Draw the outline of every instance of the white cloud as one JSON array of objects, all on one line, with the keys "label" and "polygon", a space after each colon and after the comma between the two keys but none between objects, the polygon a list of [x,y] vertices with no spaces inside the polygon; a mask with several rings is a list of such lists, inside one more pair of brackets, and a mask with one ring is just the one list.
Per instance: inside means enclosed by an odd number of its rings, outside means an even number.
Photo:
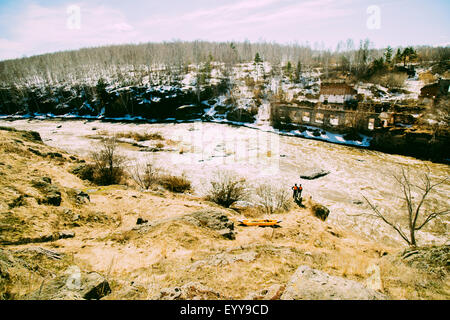
[{"label": "white cloud", "polygon": [[[230,17],[230,21],[235,24],[244,25],[251,25],[257,28],[262,26],[266,29],[275,28],[279,29],[279,28],[287,23],[293,23],[299,26],[307,23],[317,25],[327,21],[329,19],[349,15],[352,11],[348,9],[342,9],[336,6],[336,1],[330,0],[322,0],[320,1],[312,1],[290,4],[292,5],[281,6],[260,12],[244,13],[236,17]],[[223,21],[215,20],[209,26],[221,27]]]},{"label": "white cloud", "polygon": [[185,14],[181,19],[190,19],[188,20],[204,18],[209,19],[212,17],[218,17],[229,16],[233,14],[241,14],[244,12],[249,12],[246,10],[255,10],[261,8],[267,7],[267,6],[275,3],[279,4],[284,1],[276,0],[249,0],[245,1],[240,1],[236,3],[231,4],[207,10],[197,10],[193,12]]},{"label": "white cloud", "polygon": [[218,41],[243,39],[247,38],[253,41],[263,38],[282,42],[288,40],[294,41],[292,33],[304,26],[311,28],[320,26],[329,23],[331,19],[347,16],[353,13],[352,7],[348,5],[350,0],[310,0],[306,1],[288,0],[246,0],[214,8],[195,10],[180,15],[168,14],[148,17],[147,21],[142,22],[140,27],[149,31],[149,36],[155,37],[159,40],[166,40],[171,38],[190,39],[205,39]]},{"label": "white cloud", "polygon": [[117,23],[119,24],[114,24],[112,27],[112,29],[116,31],[123,32],[132,31],[134,28],[130,25],[126,23]]},{"label": "white cloud", "polygon": [[[71,5],[79,6],[81,10],[80,28],[68,28],[68,6],[45,6],[34,4],[28,5],[22,14],[15,17],[8,17],[7,23],[13,31],[9,37],[0,41],[0,58],[9,58],[55,51],[110,44],[131,43],[154,41],[169,41],[173,39],[191,40],[200,39],[221,41],[250,39],[252,41],[263,39],[282,42],[297,40],[296,36],[307,29],[318,29],[332,19],[349,15],[353,12],[350,0],[308,0],[304,1],[292,0],[242,0],[215,7],[212,3],[205,8],[178,13],[168,10],[163,14],[156,14],[146,8],[146,3],[136,4],[132,9],[123,8],[124,12],[115,7],[93,3],[83,2]],[[132,20],[138,7],[149,11],[149,15],[139,19]]]}]

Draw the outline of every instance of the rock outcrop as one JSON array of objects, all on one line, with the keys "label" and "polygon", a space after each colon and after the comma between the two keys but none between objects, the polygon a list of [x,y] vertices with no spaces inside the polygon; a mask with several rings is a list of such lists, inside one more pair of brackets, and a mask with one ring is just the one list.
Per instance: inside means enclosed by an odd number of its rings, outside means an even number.
[{"label": "rock outcrop", "polygon": [[251,293],[244,299],[246,300],[279,300],[282,293],[285,289],[285,287],[279,284],[274,284],[268,288],[260,291],[259,292]]},{"label": "rock outcrop", "polygon": [[358,282],[339,277],[332,276],[322,271],[311,268],[307,266],[300,266],[291,278],[286,287],[280,299],[285,300],[384,300],[389,298],[385,295],[368,288]]},{"label": "rock outcrop", "polygon": [[75,233],[72,231],[61,231],[51,234],[47,234],[36,237],[24,237],[14,241],[0,241],[0,244],[5,245],[19,245],[31,243],[40,243],[56,241],[60,239],[64,239],[71,238],[75,237]]},{"label": "rock outcrop", "polygon": [[435,273],[448,274],[450,273],[450,245],[443,245],[439,246],[425,247],[405,250],[402,254],[402,260],[410,266],[431,272]]},{"label": "rock outcrop", "polygon": [[194,224],[201,227],[206,227],[210,229],[217,230],[224,237],[231,240],[235,240],[234,223],[229,220],[227,216],[223,213],[218,211],[208,210],[201,210],[185,216],[183,218],[184,220]]},{"label": "rock outcrop", "polygon": [[43,197],[42,199],[38,199],[40,203],[58,206],[60,205],[62,200],[61,195],[61,193],[57,186],[53,185],[51,179],[47,177],[40,177],[42,178],[33,179],[31,183],[32,183],[32,185],[42,193]]},{"label": "rock outcrop", "polygon": [[138,217],[136,223],[136,225],[140,225],[144,224],[148,222],[148,220],[146,220],[140,217]]}]

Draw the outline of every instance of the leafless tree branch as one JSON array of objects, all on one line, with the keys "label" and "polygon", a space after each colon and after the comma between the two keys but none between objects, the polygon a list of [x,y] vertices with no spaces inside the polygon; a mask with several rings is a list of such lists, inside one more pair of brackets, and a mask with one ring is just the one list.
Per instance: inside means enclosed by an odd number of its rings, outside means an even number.
[{"label": "leafless tree branch", "polygon": [[[421,175],[420,180],[421,184],[417,185],[413,183],[409,173],[403,166],[399,174],[394,174],[393,177],[398,184],[403,195],[403,200],[406,202],[407,212],[409,237],[400,226],[390,221],[364,196],[364,198],[377,217],[381,219],[390,226],[411,246],[416,246],[415,232],[421,229],[431,221],[437,217],[445,215],[449,213],[449,209],[441,210],[434,210],[430,213],[426,214],[422,214],[424,205],[432,191],[438,186],[446,182],[449,178],[449,176],[434,183],[433,183],[430,177],[430,169],[426,166],[426,171]],[[417,201],[414,200],[414,196],[413,188],[421,191]],[[421,216],[425,216],[423,222],[418,224]]]}]

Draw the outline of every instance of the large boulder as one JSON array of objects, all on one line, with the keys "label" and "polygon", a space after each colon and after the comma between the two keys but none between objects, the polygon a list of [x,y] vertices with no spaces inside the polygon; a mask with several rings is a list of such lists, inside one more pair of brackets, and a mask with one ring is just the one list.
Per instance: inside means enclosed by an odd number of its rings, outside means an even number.
[{"label": "large boulder", "polygon": [[313,269],[307,266],[300,266],[296,271],[289,281],[280,299],[285,300],[387,300],[387,296],[374,290],[368,288],[358,282],[339,277],[333,276],[319,270]]},{"label": "large boulder", "polygon": [[111,289],[107,280],[99,274],[95,272],[84,273],[77,267],[72,265],[64,274],[60,275],[46,283],[44,282],[41,288],[27,296],[27,299],[32,300],[98,300],[111,293]]},{"label": "large boulder", "polygon": [[317,203],[313,203],[311,207],[311,210],[314,215],[315,216],[323,221],[325,221],[327,218],[330,212],[330,210],[326,207],[322,205]]},{"label": "large boulder", "polygon": [[108,282],[104,277],[99,274],[95,272],[91,272],[86,274],[83,280],[81,290],[81,294],[84,299],[89,300],[98,300],[107,295],[111,293],[111,289]]},{"label": "large boulder", "polygon": [[350,141],[362,141],[363,139],[359,133],[355,132],[349,132],[343,136],[344,139]]},{"label": "large boulder", "polygon": [[308,180],[312,180],[317,179],[324,176],[328,175],[331,172],[321,169],[313,169],[311,170],[305,170],[300,176],[300,178]]}]

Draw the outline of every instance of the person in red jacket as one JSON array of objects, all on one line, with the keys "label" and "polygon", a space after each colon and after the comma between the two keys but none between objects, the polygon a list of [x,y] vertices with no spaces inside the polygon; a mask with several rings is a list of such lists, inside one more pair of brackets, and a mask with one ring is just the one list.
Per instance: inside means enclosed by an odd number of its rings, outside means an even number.
[{"label": "person in red jacket", "polygon": [[302,190],[303,190],[301,183],[298,188],[298,194],[297,192],[298,198],[299,199],[301,199]]},{"label": "person in red jacket", "polygon": [[297,199],[299,188],[296,183],[291,189],[293,190],[293,197],[294,201],[297,201]]}]

